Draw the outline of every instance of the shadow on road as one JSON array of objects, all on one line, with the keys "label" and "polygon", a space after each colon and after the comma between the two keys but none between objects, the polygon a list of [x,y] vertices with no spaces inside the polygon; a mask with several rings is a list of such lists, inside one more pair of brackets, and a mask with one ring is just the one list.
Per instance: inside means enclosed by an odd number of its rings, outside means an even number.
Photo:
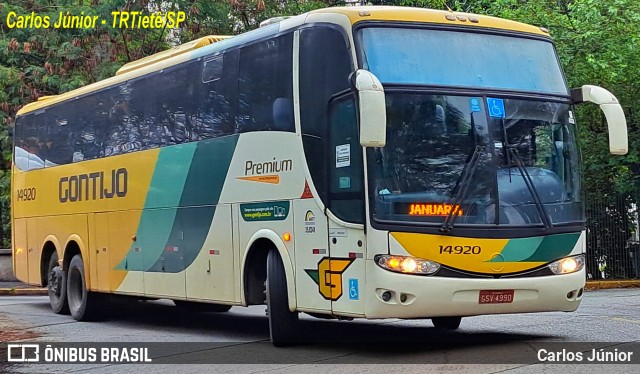
[{"label": "shadow on road", "polygon": [[[472,319],[463,322],[462,327],[454,332],[444,331],[434,328],[427,322],[417,324],[395,323],[374,323],[358,320],[351,322],[305,318],[300,320],[298,342],[294,347],[276,348],[269,343],[269,330],[267,316],[261,314],[262,308],[254,307],[249,311],[240,307],[233,308],[228,313],[190,313],[165,301],[135,301],[129,299],[111,304],[106,322],[97,322],[101,328],[109,328],[105,324],[140,332],[141,340],[146,341],[156,333],[158,337],[151,345],[155,363],[275,363],[279,364],[344,363],[527,363],[536,362],[536,346],[559,338],[551,335],[506,333],[487,330],[482,332],[465,330],[465,324],[472,323]],[[47,302],[30,304],[34,311],[51,313]],[[185,342],[180,342],[180,336],[185,336]]]},{"label": "shadow on road", "polygon": [[[329,344],[334,347],[337,343],[346,345],[367,343],[373,346],[382,345],[386,351],[397,349],[406,352],[408,347],[417,347],[423,349],[429,346],[440,349],[450,346],[471,346],[481,344],[501,344],[542,339],[551,341],[555,336],[543,335],[520,334],[497,332],[469,332],[464,330],[464,320],[461,328],[454,332],[436,329],[426,322],[421,326],[392,323],[368,323],[363,320],[345,321],[302,318],[299,324],[300,333],[299,338],[301,342],[322,345]],[[108,319],[113,323],[131,323],[139,327],[148,326],[154,329],[161,325],[165,329],[172,329],[202,333],[208,331],[217,335],[251,337],[255,339],[269,340],[268,316],[264,315],[245,314],[242,307],[235,307],[225,313],[193,313],[187,312],[170,304],[151,301],[118,303],[114,310],[114,314]]]}]

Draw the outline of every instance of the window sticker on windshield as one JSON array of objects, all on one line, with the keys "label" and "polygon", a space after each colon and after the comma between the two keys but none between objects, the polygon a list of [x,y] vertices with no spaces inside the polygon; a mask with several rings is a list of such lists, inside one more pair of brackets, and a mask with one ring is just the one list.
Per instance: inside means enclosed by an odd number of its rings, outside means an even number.
[{"label": "window sticker on windshield", "polygon": [[350,166],[350,144],[342,144],[344,145],[340,145],[336,146],[336,168],[346,167]]},{"label": "window sticker on windshield", "polygon": [[470,104],[471,112],[479,112],[481,111],[480,100],[479,98],[470,98]]},{"label": "window sticker on windshield", "polygon": [[506,117],[505,112],[504,101],[503,99],[491,98],[487,98],[487,110],[488,110],[491,117],[498,118],[504,118]]},{"label": "window sticker on windshield", "polygon": [[568,111],[569,118],[568,121],[570,124],[575,124],[575,119],[572,111]]}]

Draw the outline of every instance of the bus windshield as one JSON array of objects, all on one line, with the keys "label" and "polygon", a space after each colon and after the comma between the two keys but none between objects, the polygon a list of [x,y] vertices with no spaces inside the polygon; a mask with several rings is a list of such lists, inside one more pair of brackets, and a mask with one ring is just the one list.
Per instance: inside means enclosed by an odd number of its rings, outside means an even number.
[{"label": "bus windshield", "polygon": [[387,113],[387,143],[385,147],[367,149],[373,218],[378,221],[403,223],[443,225],[454,216],[456,225],[548,225],[582,222],[583,213],[580,201],[579,170],[579,156],[576,143],[573,113],[569,103],[481,96],[443,95],[398,88],[386,91]]},{"label": "bus windshield", "polygon": [[552,43],[545,40],[480,33],[412,28],[368,27],[360,30],[358,36],[362,54],[362,67],[372,72],[384,83],[451,86],[498,89],[546,93],[567,96],[568,92],[564,77],[560,68]]}]

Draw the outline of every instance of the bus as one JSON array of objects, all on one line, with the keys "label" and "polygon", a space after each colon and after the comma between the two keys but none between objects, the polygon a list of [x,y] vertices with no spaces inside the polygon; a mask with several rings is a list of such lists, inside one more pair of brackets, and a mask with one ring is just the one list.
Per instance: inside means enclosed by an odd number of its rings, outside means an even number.
[{"label": "bus", "polygon": [[106,316],[111,295],[174,300],[177,306],[225,313],[233,306],[267,305],[271,341],[279,346],[299,341],[296,329],[300,312],[323,318],[425,318],[441,329],[458,329],[462,317],[495,314],[577,310],[585,287],[585,217],[580,185],[580,158],[574,105],[585,102],[597,103],[606,117],[611,154],[627,153],[626,117],[616,98],[607,89],[588,85],[569,90],[547,29],[482,15],[401,7],[334,7],[280,20],[245,34],[229,37],[208,36],[123,66],[115,76],[57,96],[45,97],[22,108],[16,116],[12,181],[13,262],[18,280],[48,287],[51,308],[82,322]]}]

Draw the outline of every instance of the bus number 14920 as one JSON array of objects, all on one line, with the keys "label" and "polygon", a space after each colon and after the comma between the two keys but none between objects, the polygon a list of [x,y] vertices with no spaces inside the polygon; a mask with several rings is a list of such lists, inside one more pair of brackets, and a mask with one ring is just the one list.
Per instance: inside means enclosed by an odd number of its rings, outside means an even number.
[{"label": "bus number 14920", "polygon": [[472,254],[477,255],[481,253],[481,246],[450,246],[452,245],[447,246],[439,245],[439,254]]}]

